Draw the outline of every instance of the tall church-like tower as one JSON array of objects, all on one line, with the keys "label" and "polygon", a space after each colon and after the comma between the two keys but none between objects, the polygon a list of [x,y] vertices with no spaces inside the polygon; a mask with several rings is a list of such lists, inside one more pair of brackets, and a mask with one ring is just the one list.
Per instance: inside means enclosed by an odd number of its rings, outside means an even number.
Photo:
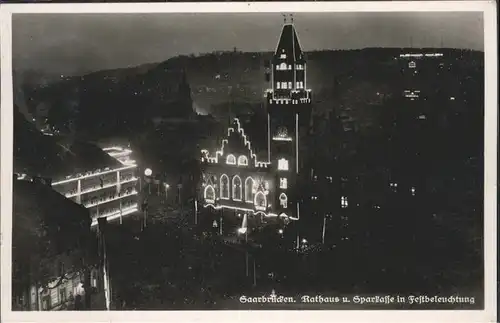
[{"label": "tall church-like tower", "polygon": [[275,52],[270,65],[271,71],[271,87],[267,92],[268,134],[268,158],[276,172],[276,199],[275,203],[278,215],[282,212],[290,215],[291,219],[300,219],[300,179],[305,170],[304,140],[307,135],[311,110],[311,90],[307,89],[307,64],[303,53],[301,49],[294,25],[285,21]]}]

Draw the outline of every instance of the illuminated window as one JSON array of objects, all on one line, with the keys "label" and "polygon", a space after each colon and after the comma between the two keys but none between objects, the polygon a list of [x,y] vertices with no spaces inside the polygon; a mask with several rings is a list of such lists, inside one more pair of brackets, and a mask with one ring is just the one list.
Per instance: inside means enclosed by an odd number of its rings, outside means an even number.
[{"label": "illuminated window", "polygon": [[292,89],[292,82],[288,82],[288,88],[291,89]]},{"label": "illuminated window", "polygon": [[242,155],[238,157],[238,165],[247,166],[248,164],[248,160],[246,156]]},{"label": "illuminated window", "polygon": [[248,202],[252,203],[253,202],[253,198],[254,180],[251,178],[253,177],[247,177],[245,181],[245,201]]},{"label": "illuminated window", "polygon": [[341,199],[341,207],[343,208],[347,208],[348,206],[348,200],[346,196],[342,196]]},{"label": "illuminated window", "polygon": [[288,65],[288,70],[292,70],[292,66],[290,65]]},{"label": "illuminated window", "polygon": [[262,211],[266,210],[267,202],[267,200],[265,194],[261,191],[260,191],[255,194],[254,203],[255,209],[258,210]]},{"label": "illuminated window", "polygon": [[276,88],[279,89],[280,89],[281,82],[277,82],[276,84]]},{"label": "illuminated window", "polygon": [[286,59],[286,54],[282,53],[280,56],[281,59]]},{"label": "illuminated window", "polygon": [[416,68],[416,63],[414,61],[410,61],[408,66],[410,67],[408,68]]},{"label": "illuminated window", "polygon": [[282,89],[287,89],[287,82],[282,82]]},{"label": "illuminated window", "polygon": [[282,70],[286,70],[287,68],[287,67],[286,63],[281,63],[279,66],[281,67],[278,69]]},{"label": "illuminated window", "polygon": [[241,201],[242,199],[242,183],[240,177],[237,175],[235,175],[232,180],[232,196],[233,200],[237,201]]},{"label": "illuminated window", "polygon": [[220,179],[220,195],[222,199],[229,199],[229,179],[227,175],[225,174],[223,174]]},{"label": "illuminated window", "polygon": [[204,194],[204,198],[207,203],[214,203],[215,201],[215,190],[212,185],[209,185],[205,187]]},{"label": "illuminated window", "polygon": [[230,154],[229,154],[226,159],[226,164],[233,165],[237,164],[236,163],[236,159],[234,155]]},{"label": "illuminated window", "polygon": [[287,196],[285,193],[281,193],[279,197],[280,205],[283,208],[287,208],[288,201]]},{"label": "illuminated window", "polygon": [[297,70],[303,70],[304,69],[303,65],[299,64],[297,64],[296,67]]},{"label": "illuminated window", "polygon": [[278,160],[278,170],[283,170],[285,171],[289,169],[288,164],[288,160],[287,160],[283,158],[282,158]]},{"label": "illuminated window", "polygon": [[287,178],[280,178],[280,189],[287,189]]}]

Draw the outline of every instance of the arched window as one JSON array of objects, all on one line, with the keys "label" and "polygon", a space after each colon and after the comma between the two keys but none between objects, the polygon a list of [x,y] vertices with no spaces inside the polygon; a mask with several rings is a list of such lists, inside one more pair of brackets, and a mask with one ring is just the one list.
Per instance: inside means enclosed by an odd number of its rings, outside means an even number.
[{"label": "arched window", "polygon": [[229,199],[229,179],[227,175],[225,174],[223,174],[220,179],[220,197],[223,199]]},{"label": "arched window", "polygon": [[248,164],[248,158],[246,156],[242,155],[238,157],[238,165],[247,166]]},{"label": "arched window", "polygon": [[232,196],[233,200],[237,201],[241,201],[242,199],[242,182],[239,176],[237,175],[235,175],[232,180]]},{"label": "arched window", "polygon": [[215,190],[212,185],[208,185],[205,187],[204,194],[204,198],[207,203],[214,203],[215,201]]},{"label": "arched window", "polygon": [[280,70],[286,70],[287,68],[287,64],[283,62],[283,63],[280,64]]},{"label": "arched window", "polygon": [[254,205],[256,210],[265,211],[267,206],[267,199],[264,193],[265,192],[259,191],[255,194],[254,203]]},{"label": "arched window", "polygon": [[230,154],[229,154],[226,159],[226,164],[233,165],[237,164],[236,163],[236,159],[234,155]]},{"label": "arched window", "polygon": [[253,193],[254,187],[254,182],[253,178],[249,176],[249,177],[246,178],[245,183],[245,201],[251,203],[255,202],[254,201],[253,199],[254,195],[254,191]]},{"label": "arched window", "polygon": [[279,197],[280,205],[283,208],[287,208],[288,200],[287,195],[285,193],[281,193]]}]

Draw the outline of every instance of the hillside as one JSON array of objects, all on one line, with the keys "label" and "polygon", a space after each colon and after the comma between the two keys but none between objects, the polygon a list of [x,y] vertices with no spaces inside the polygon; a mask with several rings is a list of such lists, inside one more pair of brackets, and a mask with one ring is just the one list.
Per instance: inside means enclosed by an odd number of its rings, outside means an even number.
[{"label": "hillside", "polygon": [[[171,104],[176,99],[182,71],[186,71],[192,94],[194,108],[198,113],[220,115],[226,114],[229,107],[239,113],[254,110],[263,103],[263,92],[269,85],[265,77],[266,70],[265,63],[270,57],[271,53],[214,52],[210,54],[175,57],[163,62],[140,67],[92,73],[84,76],[67,78],[52,84],[33,87],[23,86],[26,108],[34,115],[47,114],[50,122],[64,129],[69,119],[75,120],[80,133],[86,132],[100,133],[102,137],[114,133],[129,133],[148,124],[148,120],[163,109],[177,109]],[[360,124],[372,122],[372,107],[381,105],[408,86],[407,80],[402,74],[402,68],[409,62],[396,58],[401,52],[432,52],[432,49],[375,49],[347,51],[316,51],[307,54],[308,63],[307,80],[308,87],[313,89],[316,115],[334,109],[339,113],[347,111]],[[443,49],[443,72],[439,76],[429,73],[412,80],[413,86],[417,85],[430,94],[437,91],[446,91],[451,96],[459,96],[465,86],[481,89],[478,82],[482,82],[483,52]]]}]

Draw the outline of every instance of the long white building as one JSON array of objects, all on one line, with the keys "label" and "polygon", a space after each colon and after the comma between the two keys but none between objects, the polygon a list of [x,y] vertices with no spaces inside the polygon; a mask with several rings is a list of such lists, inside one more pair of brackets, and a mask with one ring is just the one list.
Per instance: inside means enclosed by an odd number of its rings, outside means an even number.
[{"label": "long white building", "polygon": [[52,186],[56,191],[89,209],[93,226],[97,224],[97,218],[105,217],[111,220],[119,218],[123,216],[131,214],[139,210],[138,199],[138,192],[135,187],[138,180],[135,171],[138,165],[130,157],[133,152],[129,149],[118,147],[112,147],[102,149],[112,157],[119,161],[119,165],[115,167],[108,167],[84,173],[70,175],[63,179],[53,181]]}]

